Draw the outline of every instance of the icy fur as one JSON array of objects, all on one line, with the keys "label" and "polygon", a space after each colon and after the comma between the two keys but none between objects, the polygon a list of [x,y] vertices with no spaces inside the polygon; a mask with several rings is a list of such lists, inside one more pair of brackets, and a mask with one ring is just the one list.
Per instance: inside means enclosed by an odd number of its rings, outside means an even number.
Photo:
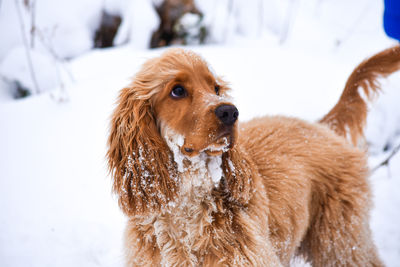
[{"label": "icy fur", "polygon": [[197,187],[218,186],[219,182],[223,175],[222,168],[221,169],[222,161],[221,156],[208,156],[203,150],[198,155],[191,157],[186,156],[181,153],[181,149],[184,144],[184,138],[182,135],[178,134],[168,127],[162,127],[162,133],[166,142],[173,154],[176,163],[178,167],[178,172],[182,174],[184,184],[182,186],[183,191],[190,190],[191,187]]},{"label": "icy fur", "polygon": [[215,152],[219,151],[226,152],[229,150],[229,142],[227,137],[223,137],[222,139],[223,143],[219,145],[211,145],[202,150],[201,152],[207,151]]},{"label": "icy fur", "polygon": [[164,132],[164,138],[167,144],[172,152],[174,156],[174,160],[176,163],[178,167],[178,172],[182,173],[183,171],[184,173],[184,161],[185,157],[181,152],[180,150],[184,143],[184,137],[181,135],[177,134],[168,128],[166,128]]}]

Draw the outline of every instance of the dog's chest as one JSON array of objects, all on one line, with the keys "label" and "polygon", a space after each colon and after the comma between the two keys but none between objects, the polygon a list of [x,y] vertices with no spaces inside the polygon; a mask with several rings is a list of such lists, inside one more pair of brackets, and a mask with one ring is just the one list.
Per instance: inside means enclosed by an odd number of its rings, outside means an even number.
[{"label": "dog's chest", "polygon": [[168,207],[157,215],[154,224],[154,232],[156,236],[157,243],[161,251],[162,258],[168,259],[167,255],[169,250],[164,250],[165,246],[170,246],[174,250],[183,252],[191,258],[192,263],[197,264],[201,261],[197,252],[203,250],[209,236],[208,232],[214,220],[214,215],[217,210],[217,206],[212,191],[216,185],[210,172],[208,171],[200,171],[196,170],[182,173],[180,191],[178,198],[173,202],[169,203]]},{"label": "dog's chest", "polygon": [[160,233],[164,232],[177,242],[181,243],[189,248],[193,247],[197,241],[201,239],[207,226],[211,225],[213,221],[213,214],[216,210],[216,206],[214,200],[211,196],[200,198],[193,195],[185,196],[184,200],[167,211],[160,214],[157,218],[155,225],[156,232]]},{"label": "dog's chest", "polygon": [[181,179],[180,192],[176,200],[168,204],[168,208],[162,212],[158,217],[158,220],[170,224],[169,230],[173,236],[180,238],[187,239],[186,242],[191,243],[190,239],[193,239],[202,234],[202,229],[204,226],[212,223],[212,212],[216,212],[216,207],[212,191],[216,185],[208,171],[204,172],[195,171],[182,174]]},{"label": "dog's chest", "polygon": [[223,175],[221,167],[221,157],[215,157],[212,158],[200,156],[196,161],[188,162],[184,162],[183,171],[179,172],[180,179],[179,192],[177,198],[173,201],[169,202],[166,209],[162,210],[158,216],[158,220],[169,225],[168,230],[171,235],[181,239],[185,239],[188,244],[192,243],[192,239],[202,234],[204,226],[212,223],[212,213],[216,211],[216,204],[212,193],[214,189],[219,186],[219,182]]}]

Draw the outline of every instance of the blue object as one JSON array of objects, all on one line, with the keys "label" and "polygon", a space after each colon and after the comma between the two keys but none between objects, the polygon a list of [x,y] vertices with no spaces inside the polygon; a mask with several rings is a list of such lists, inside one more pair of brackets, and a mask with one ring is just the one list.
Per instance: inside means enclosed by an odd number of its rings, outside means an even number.
[{"label": "blue object", "polygon": [[384,0],[385,9],[384,14],[384,29],[386,33],[389,37],[391,37],[400,41],[400,0]]}]

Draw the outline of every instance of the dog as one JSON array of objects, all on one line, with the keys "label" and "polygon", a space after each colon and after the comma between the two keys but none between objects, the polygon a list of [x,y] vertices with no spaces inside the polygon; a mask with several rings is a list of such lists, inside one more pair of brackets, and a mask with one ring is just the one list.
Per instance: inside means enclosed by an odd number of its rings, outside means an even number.
[{"label": "dog", "polygon": [[120,209],[129,217],[125,234],[126,266],[289,266],[293,256],[301,256],[313,266],[383,266],[372,238],[369,223],[369,214],[371,206],[371,192],[368,180],[369,171],[365,149],[358,149],[366,120],[367,102],[380,90],[377,78],[387,76],[400,68],[400,46],[386,50],[362,62],[350,76],[340,99],[334,108],[318,122],[310,123],[299,119],[280,116],[267,116],[238,124],[239,112],[229,96],[229,85],[213,72],[205,60],[193,52],[178,48],[169,49],[160,56],[146,61],[129,86],[121,90],[111,121],[107,155],[109,168],[113,181],[113,191],[118,197]]}]

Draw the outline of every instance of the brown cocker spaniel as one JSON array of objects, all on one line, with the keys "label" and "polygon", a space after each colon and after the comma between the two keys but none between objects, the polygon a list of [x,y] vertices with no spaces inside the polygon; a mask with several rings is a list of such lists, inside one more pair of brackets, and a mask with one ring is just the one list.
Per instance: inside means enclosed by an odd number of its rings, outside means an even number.
[{"label": "brown cocker spaniel", "polygon": [[125,234],[126,266],[289,266],[292,256],[301,255],[314,266],[383,266],[373,242],[369,225],[369,213],[371,205],[371,194],[368,179],[369,172],[365,151],[356,147],[362,139],[367,110],[365,99],[378,90],[377,78],[386,76],[400,68],[400,47],[394,47],[369,58],[358,66],[349,78],[338,104],[318,123],[309,123],[299,119],[277,116],[267,116],[238,124],[238,109],[230,102],[228,85],[211,71],[208,65],[198,54],[182,49],[170,49],[160,56],[146,62],[128,87],[122,89],[112,117],[107,156],[113,183],[113,190],[118,197],[120,207],[129,219]]}]

